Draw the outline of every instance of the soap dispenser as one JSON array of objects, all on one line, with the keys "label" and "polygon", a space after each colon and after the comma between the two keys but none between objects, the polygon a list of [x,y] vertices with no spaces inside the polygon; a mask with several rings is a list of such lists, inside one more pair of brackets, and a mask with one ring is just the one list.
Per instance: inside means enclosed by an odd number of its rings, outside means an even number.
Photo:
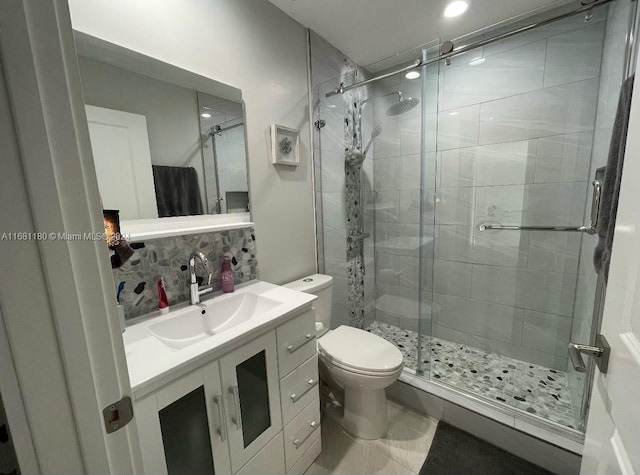
[{"label": "soap dispenser", "polygon": [[225,256],[222,262],[221,271],[221,280],[222,288],[223,292],[228,293],[234,292],[234,285],[233,272],[231,268],[231,261],[229,257]]},{"label": "soap dispenser", "polygon": [[164,279],[160,278],[157,282],[157,288],[159,300],[159,304],[158,307],[161,314],[165,314],[169,312],[169,308],[168,301],[165,288]]}]

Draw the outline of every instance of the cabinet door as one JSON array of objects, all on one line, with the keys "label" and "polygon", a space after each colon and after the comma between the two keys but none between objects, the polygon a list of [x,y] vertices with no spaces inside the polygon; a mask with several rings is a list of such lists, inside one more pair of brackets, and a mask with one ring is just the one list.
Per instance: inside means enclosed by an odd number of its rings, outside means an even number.
[{"label": "cabinet door", "polygon": [[226,474],[231,473],[231,467],[228,442],[228,427],[226,419],[223,392],[218,361],[216,361],[207,365],[202,369],[209,420],[210,435],[212,442],[216,473],[221,474]]},{"label": "cabinet door", "polygon": [[275,335],[273,331],[220,358],[220,369],[225,397],[230,455],[233,472],[237,471],[282,429]]},{"label": "cabinet door", "polygon": [[210,386],[206,385],[202,370],[198,370],[169,384],[154,394],[136,403],[136,413],[145,472],[165,475],[191,473],[205,474],[230,473],[229,455],[227,445],[216,436],[216,411],[208,395],[213,392]]}]

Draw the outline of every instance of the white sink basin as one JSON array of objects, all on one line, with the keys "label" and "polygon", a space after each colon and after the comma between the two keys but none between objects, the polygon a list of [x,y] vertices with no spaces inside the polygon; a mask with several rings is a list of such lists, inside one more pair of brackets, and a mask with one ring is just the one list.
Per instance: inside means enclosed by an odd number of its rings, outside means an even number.
[{"label": "white sink basin", "polygon": [[249,292],[217,297],[211,300],[176,311],[173,315],[169,315],[162,321],[148,325],[147,330],[162,343],[174,349],[181,349],[201,341],[251,319],[282,304],[283,303]]}]

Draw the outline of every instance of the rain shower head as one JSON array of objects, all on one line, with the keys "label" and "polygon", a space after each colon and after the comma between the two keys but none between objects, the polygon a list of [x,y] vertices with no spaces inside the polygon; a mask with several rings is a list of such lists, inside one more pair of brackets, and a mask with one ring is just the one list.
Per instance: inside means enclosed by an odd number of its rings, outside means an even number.
[{"label": "rain shower head", "polygon": [[394,104],[389,107],[386,113],[387,116],[397,116],[405,113],[411,110],[419,104],[419,98],[401,98],[398,102]]},{"label": "rain shower head", "polygon": [[402,92],[398,91],[394,91],[389,93],[374,97],[366,99],[362,102],[363,107],[366,103],[389,96],[394,95],[398,95],[398,102],[389,107],[386,113],[387,116],[397,116],[407,112],[417,106],[419,102],[419,98],[403,98]]}]

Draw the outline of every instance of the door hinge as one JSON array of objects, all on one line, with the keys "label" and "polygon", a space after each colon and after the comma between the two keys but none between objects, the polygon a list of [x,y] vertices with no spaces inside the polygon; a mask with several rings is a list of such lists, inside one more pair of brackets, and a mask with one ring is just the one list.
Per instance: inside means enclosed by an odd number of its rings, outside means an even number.
[{"label": "door hinge", "polygon": [[133,407],[131,397],[125,396],[118,401],[112,403],[103,409],[103,417],[107,434],[113,433],[128,424],[133,418]]}]

